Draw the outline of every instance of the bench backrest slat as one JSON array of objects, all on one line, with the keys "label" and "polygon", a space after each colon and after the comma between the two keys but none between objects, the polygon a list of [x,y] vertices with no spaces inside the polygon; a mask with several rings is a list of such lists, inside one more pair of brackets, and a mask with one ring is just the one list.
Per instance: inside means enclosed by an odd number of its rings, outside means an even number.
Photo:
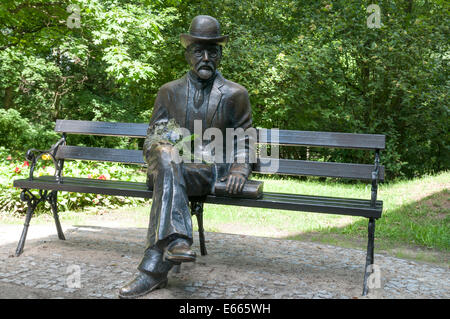
[{"label": "bench backrest slat", "polygon": [[[374,150],[378,149],[382,150],[385,149],[385,136],[376,134],[337,133],[333,132],[303,131],[287,130],[278,130],[278,136],[279,144],[282,145],[301,146],[322,147],[335,148],[358,149]],[[275,142],[270,129],[259,129],[258,134],[259,138],[257,143],[268,144]]]},{"label": "bench backrest slat", "polygon": [[[339,133],[331,132],[300,131],[288,130],[279,130],[277,142],[272,134],[271,130],[265,129],[258,129],[258,143],[265,144],[273,144],[297,146],[326,147],[373,150],[378,149],[382,150],[385,149],[385,135],[369,134]],[[57,120],[55,130],[57,132],[71,134],[110,136],[126,137],[145,138],[148,124],[142,123],[119,123],[69,120]]]},{"label": "bench backrest slat", "polygon": [[89,135],[109,136],[128,137],[145,138],[148,124],[142,123],[125,123],[103,122],[92,121],[70,120],[56,120],[55,132],[72,134]]},{"label": "bench backrest slat", "polygon": [[[316,176],[370,180],[374,165],[326,162],[304,161],[300,160],[272,159],[263,158],[258,160],[254,169],[254,173],[291,175],[302,176]],[[56,155],[58,159],[86,160],[97,161],[117,162],[127,164],[131,164],[146,165],[141,150],[111,149],[90,147],[70,146],[60,146]],[[379,173],[379,180],[384,180],[384,167],[381,165]],[[274,167],[279,167],[275,171]]]},{"label": "bench backrest slat", "polygon": [[[268,174],[296,175],[301,176],[311,176],[328,177],[354,179],[365,180],[371,180],[372,176],[372,172],[374,169],[374,165],[345,163],[325,162],[312,161],[276,159],[259,159],[255,166],[254,171],[259,173]],[[380,181],[384,181],[384,166],[380,166],[378,178]],[[277,166],[279,169],[274,170]]]},{"label": "bench backrest slat", "polygon": [[145,164],[142,151],[137,150],[117,149],[100,148],[92,147],[68,146],[60,146],[56,154],[57,159],[85,160],[94,161],[117,162],[119,163],[144,165]]}]

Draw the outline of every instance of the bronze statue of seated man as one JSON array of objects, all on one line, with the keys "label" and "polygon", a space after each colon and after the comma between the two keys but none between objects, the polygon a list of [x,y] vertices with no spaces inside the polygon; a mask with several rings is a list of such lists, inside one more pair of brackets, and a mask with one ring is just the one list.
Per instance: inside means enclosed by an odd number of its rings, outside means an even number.
[{"label": "bronze statue of seated man", "polygon": [[[213,194],[216,181],[226,181],[226,190],[230,193],[239,193],[243,188],[251,172],[251,165],[248,161],[226,160],[227,152],[223,152],[223,160],[215,162],[193,162],[180,161],[179,149],[170,143],[152,141],[152,135],[157,125],[166,124],[172,121],[191,132],[195,131],[194,123],[201,123],[201,133],[210,128],[216,128],[221,131],[222,145],[226,145],[227,128],[248,130],[252,124],[251,109],[247,90],[240,85],[227,80],[217,71],[222,55],[222,46],[228,41],[228,36],[220,34],[220,24],[215,18],[208,16],[198,16],[193,19],[188,34],[180,34],[181,43],[185,49],[185,57],[191,68],[185,76],[162,86],[157,95],[146,141],[143,150],[144,156],[148,164],[148,185],[153,191],[153,196],[147,238],[147,246],[143,258],[138,267],[139,273],[137,277],[119,290],[119,298],[135,298],[167,285],[167,274],[172,267],[183,262],[194,262],[197,254],[191,249],[193,238],[192,223],[188,197],[199,197]],[[249,159],[250,148],[246,147],[238,151],[232,156],[243,155]]]}]

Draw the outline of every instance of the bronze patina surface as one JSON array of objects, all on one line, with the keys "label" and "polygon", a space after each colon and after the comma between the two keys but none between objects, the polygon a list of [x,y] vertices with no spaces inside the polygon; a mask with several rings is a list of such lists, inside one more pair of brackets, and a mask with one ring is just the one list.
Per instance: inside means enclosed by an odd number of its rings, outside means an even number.
[{"label": "bronze patina surface", "polygon": [[[166,285],[168,272],[173,266],[182,262],[195,261],[195,253],[190,248],[193,238],[189,197],[199,197],[214,193],[215,182],[226,182],[226,191],[230,194],[240,194],[252,170],[249,161],[238,162],[237,158],[230,161],[226,156],[227,152],[223,152],[224,159],[216,162],[184,162],[179,160],[179,149],[172,143],[178,138],[172,129],[167,130],[166,142],[154,133],[170,123],[194,132],[194,122],[201,123],[202,134],[209,128],[217,128],[222,132],[222,145],[226,146],[227,128],[246,130],[252,126],[251,108],[247,90],[240,85],[225,79],[218,70],[222,56],[222,46],[228,41],[228,36],[221,34],[219,22],[213,17],[201,15],[194,18],[191,24],[189,33],[180,35],[181,44],[185,49],[185,57],[190,66],[190,71],[181,78],[163,85],[158,92],[143,152],[148,165],[148,186],[154,190],[147,237],[147,247],[142,260],[138,267],[140,273],[138,277],[119,291],[120,298],[133,298]],[[236,156],[244,154],[244,158],[249,158],[249,146],[236,152]],[[202,144],[209,142],[202,139]]]}]

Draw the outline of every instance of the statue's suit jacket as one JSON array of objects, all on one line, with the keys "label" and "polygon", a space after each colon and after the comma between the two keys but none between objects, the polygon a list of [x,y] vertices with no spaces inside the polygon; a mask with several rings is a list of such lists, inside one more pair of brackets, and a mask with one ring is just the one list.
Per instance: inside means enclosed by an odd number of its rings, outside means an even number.
[{"label": "statue's suit jacket", "polygon": [[[214,127],[222,130],[224,148],[226,144],[226,128],[241,128],[246,131],[252,124],[251,108],[247,90],[243,86],[225,79],[218,71],[211,90],[205,121],[207,128]],[[188,94],[188,76],[187,73],[184,77],[166,84],[161,87],[158,93],[155,101],[153,114],[150,123],[150,127],[161,120],[175,119],[178,125],[185,127]],[[219,172],[218,178],[229,172],[239,172],[247,176],[251,173],[251,164],[233,163],[227,166],[228,170]],[[239,150],[235,153],[235,157],[241,152],[246,152],[246,157],[249,158],[248,152],[253,151],[249,146],[243,150]],[[144,155],[147,159],[148,146],[144,145]],[[224,149],[224,163],[226,154]]]},{"label": "statue's suit jacket", "polygon": [[[239,172],[248,176],[251,172],[250,163],[243,163],[187,164],[183,163],[156,167],[162,171],[151,171],[151,164],[158,152],[152,147],[151,138],[145,140],[143,150],[144,156],[149,164],[147,184],[154,191],[147,238],[147,249],[145,255],[138,268],[142,271],[149,273],[167,274],[173,264],[162,259],[162,247],[167,244],[167,239],[171,236],[180,236],[192,240],[192,229],[191,214],[189,208],[188,192],[205,194],[213,191],[215,180],[232,172]],[[221,74],[217,73],[212,86],[204,121],[207,128],[214,127],[220,129],[225,141],[227,128],[241,128],[245,130],[251,127],[252,122],[250,104],[247,91],[244,87],[223,78]],[[152,134],[152,126],[157,123],[174,119],[180,127],[186,127],[186,113],[188,105],[194,104],[188,102],[189,79],[186,75],[180,79],[167,83],[160,88],[155,101],[154,109],[149,128],[148,134]],[[244,152],[250,151],[250,147],[245,148]]]}]

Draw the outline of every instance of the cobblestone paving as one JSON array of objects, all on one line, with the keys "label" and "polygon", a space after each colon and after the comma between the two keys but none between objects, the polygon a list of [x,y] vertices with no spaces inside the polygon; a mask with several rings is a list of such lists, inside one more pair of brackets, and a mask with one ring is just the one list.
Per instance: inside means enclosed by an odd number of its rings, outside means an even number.
[{"label": "cobblestone paving", "polygon": [[[206,233],[208,256],[198,256],[196,263],[184,263],[180,273],[170,272],[168,288],[155,291],[143,298],[313,298],[339,299],[361,298],[365,252],[358,250],[315,243],[219,233]],[[12,258],[22,227],[2,225],[0,229],[0,298],[117,298],[117,289],[132,279],[137,272],[136,267],[142,257],[146,228],[114,228],[93,226],[65,227],[66,241],[57,240],[54,227],[31,225],[24,252],[19,258]],[[376,254],[375,261],[380,270],[381,288],[372,290],[366,298],[450,298],[450,269]],[[195,237],[194,249],[199,252],[198,241]],[[76,280],[78,270],[80,279],[78,288]]]}]

